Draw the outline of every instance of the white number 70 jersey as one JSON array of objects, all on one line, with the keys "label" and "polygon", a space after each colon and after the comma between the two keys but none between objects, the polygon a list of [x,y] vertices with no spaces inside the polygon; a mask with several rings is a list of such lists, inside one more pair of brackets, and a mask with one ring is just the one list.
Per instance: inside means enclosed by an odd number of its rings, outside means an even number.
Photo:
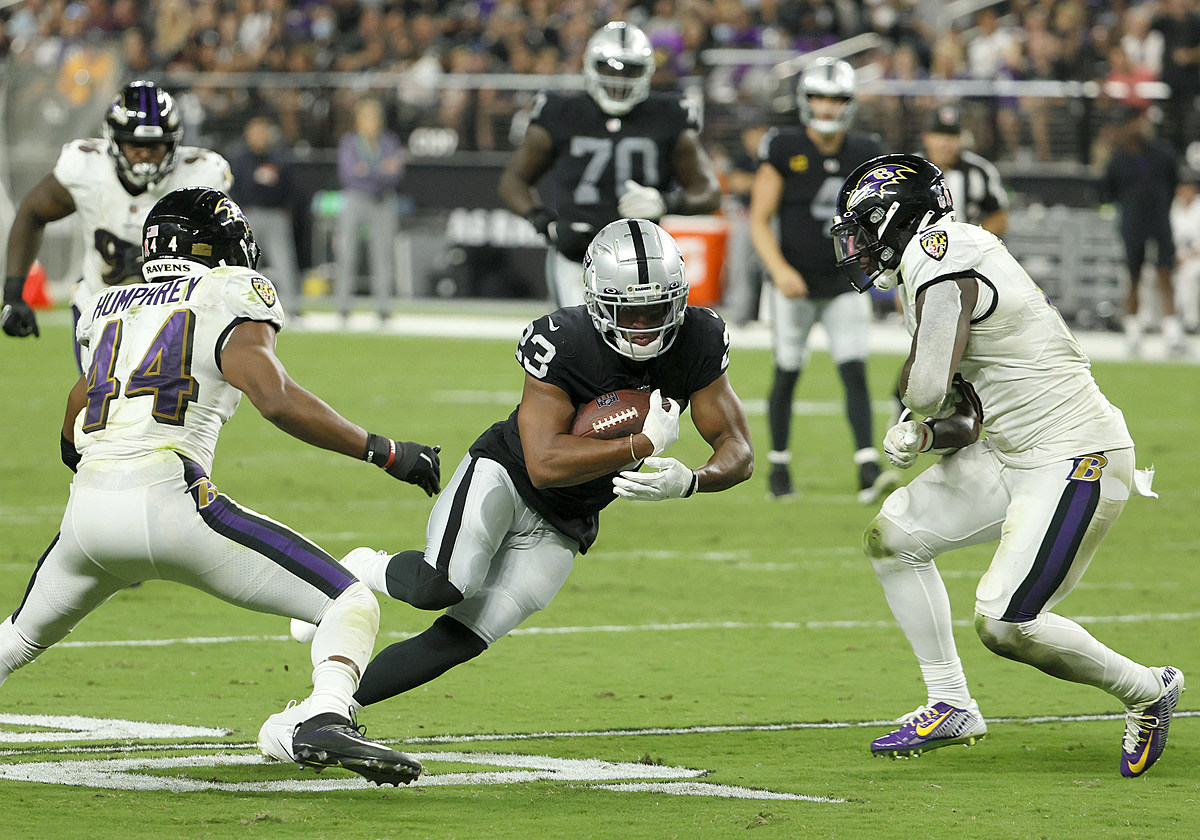
[{"label": "white number 70 jersey", "polygon": [[88,402],[75,421],[75,442],[84,462],[134,457],[160,450],[176,450],[211,471],[219,430],[236,409],[242,393],[225,381],[220,365],[221,350],[232,329],[244,321],[262,321],[282,330],[285,318],[271,281],[249,268],[221,267],[196,276],[110,288],[84,302],[76,335],[82,350]]}]

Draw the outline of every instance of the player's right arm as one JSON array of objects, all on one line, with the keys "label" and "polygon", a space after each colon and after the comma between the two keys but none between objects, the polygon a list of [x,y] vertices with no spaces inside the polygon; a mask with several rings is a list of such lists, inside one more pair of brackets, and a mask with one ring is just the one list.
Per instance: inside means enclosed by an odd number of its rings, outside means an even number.
[{"label": "player's right arm", "polygon": [[788,298],[807,296],[807,287],[801,275],[785,258],[770,223],[779,209],[784,190],[784,177],[770,162],[762,161],[757,169],[752,187],[748,219],[752,242],[777,288]]},{"label": "player's right arm", "polygon": [[48,174],[29,192],[19,205],[8,239],[4,290],[3,295],[4,305],[3,328],[6,333],[18,337],[39,334],[35,315],[22,298],[25,280],[41,246],[45,227],[48,223],[68,216],[76,210],[74,199],[53,174]]},{"label": "player's right arm", "polygon": [[[614,473],[630,464],[654,454],[658,447],[644,432],[613,440],[602,440],[571,435],[570,429],[577,410],[567,393],[560,388],[527,373],[518,415],[518,425],[527,473],[535,488],[573,486]],[[677,438],[678,410],[673,417]]]},{"label": "player's right arm", "polygon": [[418,485],[430,495],[440,490],[440,465],[436,448],[408,442],[399,442],[373,435],[345,418],[321,399],[296,383],[290,376],[275,354],[276,332],[272,324],[256,321],[245,321],[234,328],[221,353],[221,368],[226,380],[245,394],[264,417],[285,432],[308,444],[374,463],[395,477]]}]

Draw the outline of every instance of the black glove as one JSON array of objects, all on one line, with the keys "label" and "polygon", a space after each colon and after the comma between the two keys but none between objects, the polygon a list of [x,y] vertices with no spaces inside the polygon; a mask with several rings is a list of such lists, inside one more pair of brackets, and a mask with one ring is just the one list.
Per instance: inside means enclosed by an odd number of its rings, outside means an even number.
[{"label": "black glove", "polygon": [[65,435],[61,435],[61,439],[60,444],[62,461],[73,473],[77,471],[81,456],[77,450],[73,442],[65,437]]},{"label": "black glove", "polygon": [[440,446],[428,446],[412,442],[395,441],[375,434],[368,434],[367,446],[364,459],[380,467],[391,476],[420,487],[430,496],[440,492]]},{"label": "black glove", "polygon": [[0,326],[5,334],[15,337],[40,336],[36,317],[32,309],[22,298],[25,278],[18,276],[11,276],[6,278],[4,286],[3,307],[0,311]]},{"label": "black glove", "polygon": [[556,245],[558,241],[558,216],[556,212],[542,206],[532,207],[524,216],[530,222],[538,233],[546,237],[551,245]]}]

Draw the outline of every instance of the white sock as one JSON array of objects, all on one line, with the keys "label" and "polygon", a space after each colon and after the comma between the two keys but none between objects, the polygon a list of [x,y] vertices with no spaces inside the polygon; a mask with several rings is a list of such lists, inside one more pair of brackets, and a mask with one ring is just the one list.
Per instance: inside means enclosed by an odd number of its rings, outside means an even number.
[{"label": "white sock", "polygon": [[31,662],[46,649],[34,644],[14,626],[11,615],[0,623],[0,686],[11,673]]},{"label": "white sock", "polygon": [[353,702],[353,695],[358,686],[359,676],[355,669],[346,663],[330,659],[315,665],[313,672],[313,691],[307,702],[309,703],[309,717],[324,713],[333,713],[346,717],[350,716],[350,707]]},{"label": "white sock", "polygon": [[360,673],[365,669],[372,652],[378,628],[379,610],[377,597],[359,580],[339,596],[325,613],[313,636],[310,654],[314,669],[334,656],[340,656],[354,663]]},{"label": "white sock", "polygon": [[372,557],[356,562],[353,571],[358,579],[374,592],[388,594],[386,586],[386,572],[393,555],[377,553]]},{"label": "white sock", "polygon": [[966,707],[971,699],[964,673],[953,636],[949,600],[944,584],[933,561],[909,562],[897,557],[874,561],[875,569],[890,607],[917,658],[928,695],[927,706],[941,700],[957,707]]},{"label": "white sock", "polygon": [[1022,633],[1042,647],[1050,649],[1044,660],[1052,669],[1043,668],[1037,661],[1028,662],[1059,678],[1097,687],[1116,697],[1126,706],[1139,706],[1156,700],[1162,691],[1161,684],[1153,671],[1110,649],[1091,636],[1086,629],[1070,619],[1047,612],[1034,621],[1018,625]]}]

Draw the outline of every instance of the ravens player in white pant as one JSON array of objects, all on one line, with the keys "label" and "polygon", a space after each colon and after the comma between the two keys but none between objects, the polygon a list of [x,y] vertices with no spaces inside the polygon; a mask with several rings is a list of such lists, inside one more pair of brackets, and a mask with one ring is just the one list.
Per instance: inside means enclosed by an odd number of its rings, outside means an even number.
[{"label": "ravens player in white pant", "polygon": [[[173,97],[151,81],[135,81],[124,88],[114,99],[105,115],[102,138],[79,139],[64,145],[54,167],[20,202],[8,239],[2,327],[9,336],[39,336],[36,315],[21,298],[25,278],[39,250],[47,223],[75,214],[85,242],[82,271],[72,296],[72,312],[77,321],[84,301],[108,286],[142,282],[140,237],[145,218],[153,206],[170,191],[187,186],[204,186],[228,192],[233,181],[228,162],[219,154],[203,148],[181,145],[183,134],[182,115]],[[82,368],[76,344],[76,362]]]},{"label": "ravens player in white pant", "polygon": [[666,213],[687,215],[713,213],[720,207],[721,191],[713,166],[699,139],[700,115],[695,105],[672,92],[651,92],[650,83],[655,67],[650,39],[637,26],[617,21],[598,30],[587,43],[584,58],[585,92],[542,92],[537,96],[525,137],[505,168],[497,190],[506,207],[529,220],[551,245],[547,253],[546,282],[556,307],[578,305],[584,302],[582,259],[586,248],[601,227],[625,216],[657,221]]},{"label": "ravens player in white pant", "polygon": [[981,641],[995,654],[1031,665],[1057,678],[1100,688],[1121,702],[1127,712],[1118,768],[1124,777],[1140,776],[1161,757],[1185,677],[1176,667],[1144,667],[1106,647],[1077,623],[1052,611],[1074,588],[1131,495],[1150,492],[1148,475],[1134,471],[1134,447],[1121,412],[1104,397],[1091,375],[1089,361],[1058,313],[997,237],[978,226],[955,221],[952,198],[939,168],[913,155],[887,155],[869,161],[851,173],[841,191],[833,230],[839,263],[857,287],[899,288],[913,342],[900,379],[904,403],[925,420],[906,419],[888,430],[883,448],[897,467],[911,468],[921,452],[938,452],[942,458],[887,498],[863,539],[891,609],[916,655],[928,693],[924,704],[896,721],[901,726],[871,743],[872,754],[903,758],[952,744],[973,744],[987,733],[986,723],[971,693],[954,643],[948,597],[934,559],[948,550],[1000,540],[976,590],[975,627]]},{"label": "ravens player in white pant", "polygon": [[[745,414],[727,376],[728,338],[723,320],[710,310],[686,306],[688,289],[679,248],[667,232],[645,220],[621,220],[603,228],[587,250],[586,305],[562,308],[529,324],[520,338],[516,356],[524,371],[524,391],[516,411],[484,432],[470,448],[429,517],[424,551],[411,550],[392,555],[361,549],[346,558],[347,566],[371,588],[423,609],[445,611],[427,631],[381,650],[368,667],[354,699],[364,707],[406,692],[473,658],[551,602],[567,578],[577,553],[586,553],[597,537],[599,512],[618,496],[637,501],[660,501],[725,490],[749,478],[753,468],[753,453]],[[577,407],[604,393],[629,388],[653,391],[643,432],[615,440],[584,438],[569,434]],[[689,404],[693,424],[712,449],[711,458],[695,469],[663,454],[679,437],[679,410]],[[281,743],[271,732],[286,731],[309,712],[301,703],[265,721],[259,745]],[[298,639],[312,630],[293,624]],[[665,410],[660,395],[673,401]]]},{"label": "ravens player in white pant", "polygon": [[0,626],[0,683],[66,636],[80,620],[122,588],[147,579],[166,579],[192,586],[238,606],[319,623],[312,645],[313,692],[306,702],[308,714],[287,740],[291,754],[304,767],[341,766],[379,784],[409,783],[422,768],[412,757],[364,739],[348,717],[352,695],[374,646],[379,608],[375,596],[330,555],[292,529],[240,505],[218,490],[209,475],[221,426],[232,416],[244,392],[265,418],[303,442],[372,462],[431,495],[439,491],[440,469],[436,448],[370,435],[293,381],[274,354],[276,334],[284,326],[284,314],[270,281],[256,272],[258,247],[239,207],[221,192],[206,188],[186,188],[167,194],[149,213],[142,238],[146,282],[106,290],[84,302],[76,334],[88,369],[69,394],[62,438],[63,461],[76,472],[59,533],[39,561],[21,605]]}]

